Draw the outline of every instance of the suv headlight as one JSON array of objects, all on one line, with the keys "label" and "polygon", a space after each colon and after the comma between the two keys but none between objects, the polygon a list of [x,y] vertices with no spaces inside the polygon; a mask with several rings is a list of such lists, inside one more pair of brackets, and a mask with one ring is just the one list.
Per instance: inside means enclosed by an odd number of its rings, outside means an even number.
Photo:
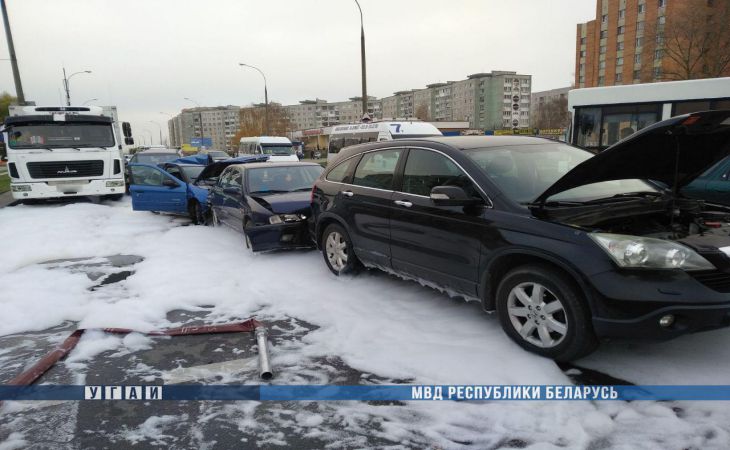
[{"label": "suv headlight", "polygon": [[670,269],[681,269],[689,271],[696,270],[714,270],[715,266],[691,249],[679,243],[659,239],[604,233],[590,233],[587,235],[598,244],[620,267],[631,268]]},{"label": "suv headlight", "polygon": [[283,214],[281,215],[272,215],[269,219],[270,224],[280,224],[286,222],[290,223],[291,222],[297,222],[305,220],[308,218],[304,215],[296,214]]}]

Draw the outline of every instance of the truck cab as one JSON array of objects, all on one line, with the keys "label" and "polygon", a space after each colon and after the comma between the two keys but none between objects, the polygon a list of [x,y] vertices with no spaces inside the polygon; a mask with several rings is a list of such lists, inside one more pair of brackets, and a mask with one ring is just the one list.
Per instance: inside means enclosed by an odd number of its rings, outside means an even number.
[{"label": "truck cab", "polygon": [[114,119],[103,114],[102,108],[92,106],[72,107],[10,106],[10,116],[6,118],[1,129],[7,148],[8,170],[13,198],[18,200],[41,199],[82,196],[98,196],[116,199],[121,198],[125,192],[124,167],[119,138],[114,131]]}]

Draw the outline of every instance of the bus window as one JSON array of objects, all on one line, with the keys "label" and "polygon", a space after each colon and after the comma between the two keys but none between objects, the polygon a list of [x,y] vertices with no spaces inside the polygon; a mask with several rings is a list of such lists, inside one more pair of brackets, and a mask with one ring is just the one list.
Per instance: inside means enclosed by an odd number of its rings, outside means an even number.
[{"label": "bus window", "polygon": [[344,137],[342,136],[332,136],[330,139],[329,148],[328,152],[333,154],[337,154],[344,146]]},{"label": "bus window", "polygon": [[350,135],[345,138],[344,142],[344,146],[346,147],[359,144],[362,143],[360,135]]},{"label": "bus window", "polygon": [[711,110],[709,101],[690,101],[688,102],[678,102],[674,104],[674,108],[673,115],[676,116],[694,112]]},{"label": "bus window", "polygon": [[601,147],[605,148],[658,121],[659,119],[659,107],[655,105],[647,104],[643,105],[603,107],[603,118],[601,130]]},{"label": "bus window", "polygon": [[585,148],[597,148],[599,145],[599,133],[601,121],[601,112],[600,108],[578,108],[576,111],[576,115],[575,144],[580,147]]}]

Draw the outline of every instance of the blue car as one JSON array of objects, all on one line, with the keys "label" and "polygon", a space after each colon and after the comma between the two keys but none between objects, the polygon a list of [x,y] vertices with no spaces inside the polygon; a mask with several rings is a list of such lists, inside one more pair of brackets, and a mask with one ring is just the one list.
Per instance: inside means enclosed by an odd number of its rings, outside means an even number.
[{"label": "blue car", "polygon": [[190,160],[182,159],[157,165],[145,164],[129,164],[130,178],[130,184],[129,189],[132,200],[133,211],[152,211],[188,215],[195,224],[205,224],[208,213],[208,194],[211,188],[217,181],[218,177],[223,170],[230,165],[266,161],[268,156],[249,156],[238,158],[234,158],[207,165],[197,164]]},{"label": "blue car", "polygon": [[319,164],[303,162],[281,162],[279,163],[260,163],[231,165],[225,169],[212,189],[209,196],[211,219],[214,225],[226,225],[244,234],[246,246],[254,252],[288,248],[313,247],[307,226],[307,220],[311,213],[311,191],[314,183],[324,170]]}]

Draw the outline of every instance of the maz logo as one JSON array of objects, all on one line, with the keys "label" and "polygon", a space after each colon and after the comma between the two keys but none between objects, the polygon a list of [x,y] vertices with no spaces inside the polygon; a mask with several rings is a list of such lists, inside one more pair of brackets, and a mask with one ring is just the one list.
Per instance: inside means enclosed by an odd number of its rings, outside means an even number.
[{"label": "maz logo", "polygon": [[79,172],[76,170],[70,170],[67,165],[64,170],[60,171],[62,170],[57,171],[57,174],[71,174]]}]

